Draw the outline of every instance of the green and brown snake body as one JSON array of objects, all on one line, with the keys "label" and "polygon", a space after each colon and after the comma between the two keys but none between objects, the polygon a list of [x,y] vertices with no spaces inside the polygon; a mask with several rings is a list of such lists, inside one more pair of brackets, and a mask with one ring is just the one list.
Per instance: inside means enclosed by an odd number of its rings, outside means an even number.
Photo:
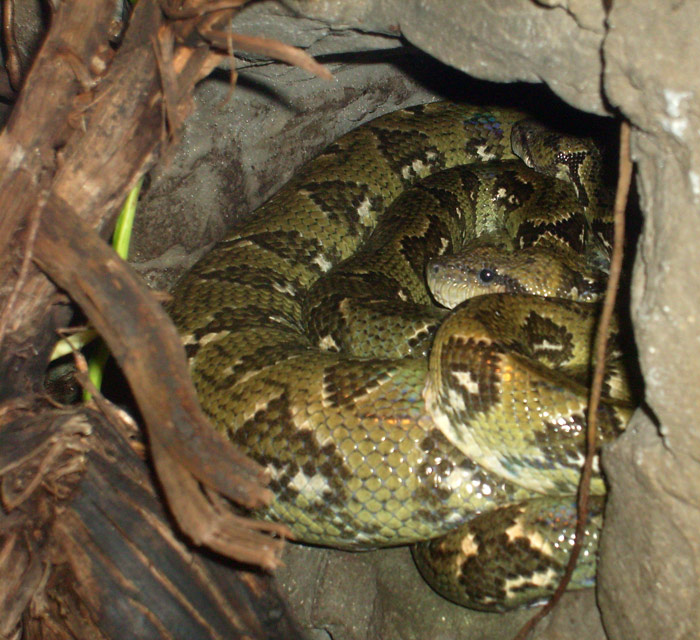
[{"label": "green and brown snake body", "polygon": [[[249,219],[210,252],[177,284],[169,311],[182,334],[202,406],[222,432],[269,471],[275,500],[261,516],[286,523],[299,541],[353,550],[412,543],[420,571],[439,592],[467,606],[496,611],[536,601],[554,590],[566,558],[575,523],[575,495],[584,453],[590,353],[605,246],[606,210],[599,205],[587,150],[543,135],[531,140],[518,111],[436,102],[389,114],[346,134],[312,161]],[[591,584],[604,485],[598,474],[591,485],[595,494],[583,562],[575,574],[575,587]],[[613,438],[625,425],[631,410],[613,385],[600,410],[600,444]],[[558,159],[549,169],[526,156],[541,143]],[[526,167],[512,153],[511,136],[520,154],[547,176]],[[432,294],[425,282],[440,279]]]}]

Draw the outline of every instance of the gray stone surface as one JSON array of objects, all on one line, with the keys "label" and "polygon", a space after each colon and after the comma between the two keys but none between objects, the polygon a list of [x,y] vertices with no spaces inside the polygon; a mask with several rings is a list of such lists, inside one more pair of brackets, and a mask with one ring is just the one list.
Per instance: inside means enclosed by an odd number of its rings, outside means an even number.
[{"label": "gray stone surface", "polygon": [[578,108],[602,114],[607,111],[600,90],[601,63],[600,47],[604,32],[604,14],[602,3],[582,0],[556,3],[561,6],[548,7],[529,0],[472,0],[468,2],[449,0],[366,0],[362,2],[308,2],[304,0],[285,0],[285,5],[293,7],[303,15],[310,15],[330,24],[345,25],[355,29],[389,34],[400,33],[410,42],[443,62],[479,78],[501,82],[521,81],[546,83],[565,100]]},{"label": "gray stone surface", "polygon": [[697,211],[700,204],[700,114],[698,107],[700,84],[698,76],[700,8],[696,3],[649,3],[642,12],[622,3],[610,15],[610,31],[604,51],[606,61],[605,88],[609,98],[633,123],[633,152],[638,171],[637,183],[646,223],[637,250],[632,291],[632,313],[646,387],[647,413],[638,412],[631,431],[611,448],[604,460],[612,485],[600,578],[600,603],[610,637],[646,640],[654,638],[684,639],[700,637],[700,431],[697,420],[700,403],[700,259],[698,249]]},{"label": "gray stone surface", "polygon": [[[502,0],[286,0],[287,11],[271,2],[258,3],[241,15],[240,31],[282,38],[318,54],[337,76],[336,83],[323,83],[302,72],[249,57],[242,61],[241,83],[224,107],[225,76],[204,83],[198,95],[198,111],[189,124],[180,150],[152,181],[135,259],[151,281],[162,285],[282,184],[296,167],[341,133],[385,111],[431,99],[444,91],[470,100],[476,84],[465,76],[441,71],[410,51],[394,49],[399,34],[437,59],[477,77],[503,82],[522,80],[545,83],[553,93],[577,108],[602,114],[609,105],[633,124],[633,148],[644,227],[636,252],[631,309],[646,388],[646,409],[637,413],[628,433],[603,455],[611,489],[603,540],[598,599],[610,639],[700,638],[700,485],[697,481],[700,446],[696,417],[700,408],[700,260],[697,249],[697,213],[700,208],[700,119],[697,64],[700,54],[700,4],[686,1],[614,2],[607,20],[601,2]],[[288,564],[301,572],[284,576],[286,587],[314,638],[510,638],[514,617],[443,613],[449,603],[438,602],[425,586],[409,586],[410,566],[403,551],[355,555],[294,548]],[[570,598],[539,637],[588,639],[602,637],[592,595]],[[556,101],[544,91],[535,102],[550,107]],[[393,577],[408,591],[397,596]],[[476,92],[481,100],[490,89],[480,86]],[[517,97],[524,87],[510,88]]]},{"label": "gray stone surface", "polygon": [[[373,552],[355,553],[289,545],[284,558],[286,566],[277,572],[277,580],[311,640],[363,640],[367,639],[406,640],[463,640],[468,637],[483,640],[511,639],[532,614],[532,609],[502,614],[492,614],[467,610],[449,602],[432,591],[419,575],[407,547]],[[574,637],[590,640],[604,640],[593,592],[589,591],[567,594],[556,614],[542,624],[536,637],[540,640],[562,640]]]},{"label": "gray stone surface", "polygon": [[[290,177],[297,168],[346,131],[385,112],[435,99],[435,93],[399,70],[410,60],[403,51],[389,51],[365,64],[353,61],[328,64],[336,77],[333,83],[312,78],[305,72],[280,65],[241,63],[239,83],[230,97],[227,72],[201,83],[196,96],[197,111],[190,119],[175,154],[154,173],[146,194],[143,211],[136,224],[133,259],[152,285],[162,286],[183,271],[229,228],[269,197]],[[372,82],[368,81],[368,68],[371,68]]]}]

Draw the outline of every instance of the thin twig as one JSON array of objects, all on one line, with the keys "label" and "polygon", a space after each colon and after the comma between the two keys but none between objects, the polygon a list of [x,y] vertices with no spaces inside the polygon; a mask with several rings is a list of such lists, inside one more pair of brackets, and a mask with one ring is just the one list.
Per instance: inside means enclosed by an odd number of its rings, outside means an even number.
[{"label": "thin twig", "polygon": [[187,6],[188,3],[180,7],[174,7],[172,2],[168,0],[161,0],[160,5],[163,12],[167,17],[173,20],[195,18],[210,13],[228,9],[239,9],[250,0],[232,0],[206,1],[196,3],[192,6]]},{"label": "thin twig", "polygon": [[226,35],[226,49],[229,60],[230,71],[229,86],[229,90],[227,96],[221,103],[222,107],[232,98],[235,87],[237,83],[238,75],[236,67],[236,60],[234,54],[232,25],[229,23],[229,28],[225,31]]},{"label": "thin twig", "polygon": [[3,7],[3,33],[5,40],[5,44],[7,60],[5,65],[7,70],[9,79],[13,90],[19,91],[21,83],[21,67],[19,57],[19,52],[14,35],[14,0],[5,0]]},{"label": "thin twig", "polygon": [[629,147],[630,129],[628,122],[622,122],[620,130],[620,145],[619,170],[614,209],[614,237],[609,276],[602,310],[595,338],[594,349],[595,366],[588,407],[586,441],[586,455],[579,485],[577,509],[577,523],[574,543],[565,572],[556,590],[550,599],[519,631],[513,640],[525,640],[533,629],[558,603],[569,584],[581,551],[588,513],[590,490],[590,484],[596,450],[597,424],[597,415],[601,397],[605,366],[607,343],[610,325],[615,306],[623,259],[623,248],[625,228],[625,214],[632,173],[632,164]]},{"label": "thin twig", "polygon": [[27,235],[26,247],[24,253],[19,273],[12,290],[8,297],[6,305],[0,314],[0,347],[2,344],[7,331],[7,326],[12,314],[16,300],[25,283],[33,257],[35,242],[40,220],[40,214],[46,202],[45,196],[41,196],[37,206],[29,213],[29,227]]},{"label": "thin twig", "polygon": [[223,50],[227,49],[232,44],[235,49],[258,54],[301,68],[325,80],[333,80],[333,76],[327,68],[317,62],[308,54],[300,49],[275,40],[265,38],[210,29],[199,33],[213,45]]}]

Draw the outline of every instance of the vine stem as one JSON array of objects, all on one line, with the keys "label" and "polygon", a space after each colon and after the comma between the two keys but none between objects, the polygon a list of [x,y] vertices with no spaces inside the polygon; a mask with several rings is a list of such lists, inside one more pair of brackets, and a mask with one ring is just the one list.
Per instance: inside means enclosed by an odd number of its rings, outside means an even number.
[{"label": "vine stem", "polygon": [[630,128],[627,122],[623,121],[620,128],[619,170],[614,207],[614,235],[609,277],[603,305],[594,343],[594,371],[587,413],[586,454],[578,489],[577,514],[577,523],[574,542],[566,569],[555,591],[549,601],[518,631],[512,640],[526,640],[535,627],[557,604],[568,586],[580,555],[588,513],[590,492],[590,484],[596,451],[597,415],[601,397],[605,366],[607,344],[610,325],[616,302],[623,260],[623,249],[625,230],[625,214],[633,167],[630,154]]}]

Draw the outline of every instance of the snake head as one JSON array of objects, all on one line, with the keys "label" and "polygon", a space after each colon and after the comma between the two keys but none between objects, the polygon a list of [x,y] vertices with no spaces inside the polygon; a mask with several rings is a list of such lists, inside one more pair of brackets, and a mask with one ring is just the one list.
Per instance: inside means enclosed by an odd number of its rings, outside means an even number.
[{"label": "snake head", "polygon": [[524,120],[515,124],[511,131],[511,145],[514,154],[522,159],[525,164],[539,172],[571,183],[575,189],[580,202],[585,208],[591,204],[593,194],[588,193],[586,186],[599,178],[602,163],[600,151],[594,142],[588,138],[581,138],[552,131],[539,122],[532,120]]},{"label": "snake head", "polygon": [[436,302],[451,309],[469,299],[480,295],[500,293],[524,294],[578,300],[588,302],[595,301],[604,289],[604,274],[588,268],[583,264],[565,257],[548,248],[535,247],[504,253],[501,247],[485,245],[470,247],[456,254],[438,257],[430,261],[426,269],[427,284]]}]

